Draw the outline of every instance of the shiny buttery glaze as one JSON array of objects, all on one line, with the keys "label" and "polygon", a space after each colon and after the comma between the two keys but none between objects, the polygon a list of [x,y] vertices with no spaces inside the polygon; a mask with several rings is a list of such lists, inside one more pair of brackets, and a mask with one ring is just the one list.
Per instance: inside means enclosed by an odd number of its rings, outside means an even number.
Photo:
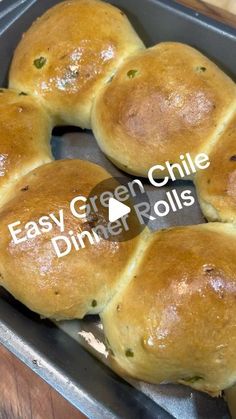
[{"label": "shiny buttery glaze", "polygon": [[[25,96],[25,92],[34,95],[49,112],[53,124],[72,124],[82,127],[90,127],[91,107],[96,96],[92,114],[92,127],[101,148],[113,162],[127,172],[145,176],[152,165],[168,161],[178,162],[180,154],[190,153],[192,158],[201,151],[209,153],[212,164],[209,170],[197,177],[197,186],[203,210],[209,219],[233,220],[235,210],[235,118],[228,127],[236,105],[236,86],[218,67],[197,51],[186,45],[175,43],[162,43],[145,51],[141,51],[144,47],[123,13],[109,4],[94,0],[73,0],[60,3],[38,19],[24,36],[15,53],[10,74],[10,85],[20,89],[19,93],[0,91],[0,126],[1,130],[0,179],[0,193],[10,181],[8,193],[0,203],[0,284],[32,310],[46,317],[57,319],[83,318],[87,314],[101,314],[114,367],[121,372],[154,383],[170,381],[183,383],[216,396],[236,381],[236,257],[236,226],[220,223],[178,228],[152,233],[146,230],[136,239],[123,242],[100,241],[96,246],[89,245],[78,251],[74,249],[64,258],[58,259],[52,246],[51,239],[62,233],[54,226],[53,230],[16,245],[12,240],[7,226],[19,220],[23,225],[63,209],[66,223],[65,237],[70,237],[70,232],[92,231],[95,219],[77,220],[69,210],[69,203],[77,194],[88,196],[96,184],[111,176],[104,169],[91,163],[78,160],[57,161],[35,169],[24,177],[25,173],[51,159],[49,144],[51,121],[33,98]],[[97,219],[103,222],[105,216],[100,206]]]},{"label": "shiny buttery glaze", "polygon": [[[19,181],[15,188],[12,200],[1,209],[0,216],[0,284],[31,309],[46,317],[60,319],[82,318],[87,314],[99,313],[114,293],[127,264],[131,262],[132,257],[139,239],[119,243],[105,240],[101,240],[97,245],[91,245],[86,241],[86,247],[77,251],[73,249],[68,256],[59,259],[52,246],[51,239],[63,234],[56,227],[50,232],[18,244],[14,243],[8,230],[8,225],[18,221],[22,222],[20,228],[28,222],[33,221],[37,222],[40,217],[54,213],[58,218],[58,211],[63,210],[66,223],[64,235],[69,237],[69,231],[77,232],[90,231],[94,223],[88,219],[80,220],[73,217],[69,207],[70,201],[78,195],[88,197],[90,192],[98,183],[111,177],[103,168],[86,161],[74,160],[66,160],[53,162],[36,169]],[[104,218],[104,210],[102,206],[98,215],[102,222]],[[18,235],[21,239],[26,232]],[[114,180],[114,187],[118,185]]]},{"label": "shiny buttery glaze", "polygon": [[15,53],[10,72],[10,86],[23,90],[36,95],[55,118],[55,124],[72,124],[86,128],[90,128],[90,114],[92,101],[99,89],[113,74],[117,68],[128,55],[144,47],[142,42],[130,24],[123,12],[108,3],[97,0],[72,0],[60,3],[46,12],[42,17],[38,19],[24,35]]},{"label": "shiny buttery glaze", "polygon": [[92,126],[99,145],[108,157],[117,165],[127,172],[138,175],[147,176],[148,170],[155,164],[163,164],[167,161],[178,162],[180,154],[190,153],[193,158],[200,152],[208,150],[222,129],[222,124],[232,111],[233,102],[236,106],[236,87],[232,80],[228,77],[212,62],[196,50],[186,45],[166,42],[140,52],[128,59],[109,84],[98,94],[92,114]]},{"label": "shiny buttery glaze", "polygon": [[0,129],[1,137],[0,160],[0,202],[1,206],[6,201],[13,186],[19,178],[35,168],[52,160],[50,145],[51,131],[52,127],[51,122],[48,116],[35,99],[16,91],[4,89],[0,89]]},{"label": "shiny buttery glaze", "polygon": [[200,204],[205,215],[209,221],[221,221],[236,222],[236,113],[230,124],[225,131],[217,145],[213,149],[209,156],[211,164],[208,169],[198,174],[195,179],[195,183],[197,188]]},{"label": "shiny buttery glaze", "polygon": [[147,246],[133,279],[111,302],[105,309],[102,315],[104,330],[113,354],[113,364],[116,369],[124,371],[134,377],[155,383],[180,381],[197,389],[216,395],[224,388],[231,386],[236,380],[236,325],[235,321],[236,315],[236,227],[218,223],[172,229],[155,233]]}]

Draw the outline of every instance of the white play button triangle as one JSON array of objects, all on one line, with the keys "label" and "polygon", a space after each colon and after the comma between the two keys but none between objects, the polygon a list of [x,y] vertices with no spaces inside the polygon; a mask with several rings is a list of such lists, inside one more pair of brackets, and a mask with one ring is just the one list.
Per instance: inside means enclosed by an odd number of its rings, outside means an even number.
[{"label": "white play button triangle", "polygon": [[130,207],[113,198],[110,198],[109,201],[109,222],[114,222],[123,217],[131,212],[131,211]]}]

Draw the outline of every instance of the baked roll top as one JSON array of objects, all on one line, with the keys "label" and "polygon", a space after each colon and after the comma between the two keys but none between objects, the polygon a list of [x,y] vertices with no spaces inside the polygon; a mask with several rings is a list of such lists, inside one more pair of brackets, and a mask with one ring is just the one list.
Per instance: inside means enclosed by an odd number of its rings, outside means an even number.
[{"label": "baked roll top", "polygon": [[110,4],[96,0],[72,0],[60,3],[47,11],[41,18],[37,19],[30,29],[25,33],[15,52],[10,72],[9,80],[10,86],[20,89],[33,94],[40,100],[54,118],[54,124],[70,124],[90,129],[90,115],[92,102],[98,91],[111,77],[126,57],[144,47],[142,42],[136,33],[123,12]]},{"label": "baked roll top", "polygon": [[15,183],[28,172],[43,164],[50,162],[52,159],[50,144],[52,125],[51,121],[48,115],[36,100],[23,92],[5,89],[0,89],[0,208],[9,199],[9,195],[14,187]]},{"label": "baked roll top", "polygon": [[210,162],[210,166],[205,171],[199,172],[195,178],[195,183],[197,190],[200,205],[205,216],[209,221],[236,222],[236,106],[235,109],[235,114],[230,123],[226,128],[220,139],[211,152],[209,156]]},{"label": "baked roll top", "polygon": [[[195,49],[181,43],[164,42],[139,53],[127,60],[114,77],[112,81],[100,91],[95,101],[92,114],[92,128],[99,145],[104,152],[118,167],[129,173],[146,177],[150,168],[158,163],[162,165],[167,161],[174,163],[180,162],[180,156],[189,152],[193,159],[201,152],[208,153],[212,146],[218,139],[224,125],[229,120],[236,102],[236,87],[233,81],[225,74],[211,61]],[[168,173],[161,172],[160,177],[164,176]]]},{"label": "baked roll top", "polygon": [[[88,213],[79,208],[85,205],[81,200],[73,205],[78,214],[85,213],[86,217],[82,219],[77,218],[72,211],[71,201],[80,196],[87,198],[92,190],[98,183],[110,178],[109,172],[100,167],[87,161],[73,160],[61,160],[43,166],[33,171],[26,176],[16,185],[12,199],[0,210],[0,284],[4,287],[16,298],[32,310],[47,318],[62,319],[82,318],[87,314],[97,314],[102,310],[114,294],[121,281],[125,281],[131,266],[136,263],[137,249],[142,240],[142,236],[128,241],[113,242],[104,238],[100,234],[100,242],[96,241],[92,231],[96,225],[102,225],[104,221],[105,207],[100,206],[98,212]],[[59,258],[51,240],[62,236],[67,237],[56,241],[60,256],[69,249],[68,255]],[[8,227],[17,222],[13,231],[19,230],[16,235],[18,243],[15,243]],[[84,232],[90,232],[93,240],[90,242],[88,235],[82,236],[79,242],[77,235]],[[72,232],[77,241],[78,248],[72,242]],[[132,229],[132,219],[130,225]]]},{"label": "baked roll top", "polygon": [[236,227],[229,224],[214,223],[203,225],[175,228],[154,233],[149,242],[131,281],[117,293],[102,313],[104,331],[111,349],[112,366],[124,374],[153,383],[179,382],[217,396],[220,391],[234,384],[236,380],[236,307],[235,303],[236,293]]}]

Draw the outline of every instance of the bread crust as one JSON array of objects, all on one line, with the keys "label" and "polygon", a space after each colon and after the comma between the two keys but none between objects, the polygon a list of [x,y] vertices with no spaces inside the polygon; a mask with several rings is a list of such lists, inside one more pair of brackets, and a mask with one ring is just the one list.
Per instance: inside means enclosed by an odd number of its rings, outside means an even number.
[{"label": "bread crust", "polygon": [[[70,203],[75,197],[80,196],[88,197],[90,193],[98,183],[110,178],[109,172],[99,166],[87,161],[75,160],[59,160],[43,166],[33,171],[23,178],[16,186],[11,200],[0,211],[0,284],[28,307],[42,316],[59,320],[64,319],[82,318],[87,314],[98,314],[115,293],[120,282],[125,280],[126,276],[125,269],[128,264],[132,265],[141,237],[122,242],[116,242],[103,239],[95,245],[85,242],[86,246],[77,251],[73,248],[69,254],[62,258],[58,258],[52,245],[51,239],[62,235],[70,238],[69,232],[80,233],[84,231],[90,231],[94,226],[88,217],[82,220],[74,217],[70,209]],[[29,222],[38,222],[39,218],[54,213],[57,218],[59,210],[63,210],[66,230],[62,233],[56,225],[51,231],[37,236],[15,245],[7,226],[20,220],[21,228]],[[101,206],[96,216],[103,222],[105,210]],[[24,237],[24,232],[18,234],[19,238]]]},{"label": "bread crust", "polygon": [[235,328],[236,266],[236,226],[216,222],[203,225],[175,228],[154,233],[149,242],[133,278],[110,302],[101,315],[105,333],[112,351],[111,360],[113,367],[133,377],[156,384],[166,382],[179,382],[212,395],[218,395],[224,389],[233,385],[236,379]]},{"label": "bread crust", "polygon": [[[128,241],[114,242],[102,239],[94,247],[90,243],[78,252],[73,247],[66,257],[58,258],[50,240],[62,233],[57,227],[17,244],[13,240],[7,227],[18,219],[23,227],[45,216],[63,211],[65,223],[63,235],[70,239],[72,233],[92,231],[93,219],[78,220],[71,213],[69,204],[77,194],[88,197],[96,185],[111,177],[105,169],[87,161],[74,160],[58,161],[37,167],[52,160],[49,148],[49,139],[52,126],[70,124],[85,128],[92,128],[100,147],[113,163],[128,173],[146,177],[150,168],[156,164],[181,163],[180,155],[190,154],[193,161],[198,153],[210,154],[210,168],[197,174],[195,180],[202,209],[209,221],[235,222],[236,198],[236,168],[236,88],[235,83],[204,55],[187,45],[171,42],[161,43],[147,50],[122,11],[100,0],[70,0],[58,4],[38,19],[24,35],[15,52],[9,76],[9,85],[24,92],[0,91],[4,98],[0,105],[1,152],[0,165],[3,175],[0,179],[0,218],[0,284],[27,307],[44,317],[58,320],[81,318],[88,314],[100,314],[110,350],[110,363],[119,373],[153,383],[178,382],[216,396],[236,382],[236,335],[235,331],[236,265],[236,224],[210,223],[204,225],[174,228],[154,233],[145,230],[140,236]],[[101,208],[97,218],[104,220],[104,214]],[[168,175],[167,171],[161,171],[161,177]]]},{"label": "bread crust", "polygon": [[9,195],[14,187],[16,182],[27,173],[39,166],[49,162],[53,159],[50,146],[52,123],[48,115],[33,97],[27,96],[23,92],[5,89],[0,89],[0,126],[1,138],[0,161],[0,207],[9,199]]},{"label": "bread crust", "polygon": [[195,179],[195,187],[196,185],[199,200],[202,210],[206,218],[210,221],[232,222],[236,223],[236,108],[235,110],[235,114],[230,123],[226,128],[220,139],[209,155],[210,165],[206,170],[198,173]]},{"label": "bread crust", "polygon": [[[236,103],[236,87],[233,81],[226,75],[212,62],[195,49],[183,44],[171,42],[164,42],[138,53],[126,61],[110,83],[101,90],[95,101],[92,113],[92,128],[99,145],[105,154],[119,167],[126,172],[147,178],[148,170],[156,164],[164,165],[166,161],[174,163],[180,162],[180,156],[189,153],[193,159],[201,152],[207,153],[218,139],[224,125],[229,118]],[[163,172],[160,176],[168,174]]]},{"label": "bread crust", "polygon": [[143,43],[135,32],[124,13],[110,4],[96,0],[70,0],[58,4],[46,12],[41,18],[37,19],[31,27],[24,35],[15,52],[10,71],[9,80],[10,86],[33,94],[40,100],[54,118],[54,123],[58,125],[65,124],[75,125],[84,128],[90,128],[90,115],[92,102],[98,91],[117,69],[126,57],[144,47]]}]

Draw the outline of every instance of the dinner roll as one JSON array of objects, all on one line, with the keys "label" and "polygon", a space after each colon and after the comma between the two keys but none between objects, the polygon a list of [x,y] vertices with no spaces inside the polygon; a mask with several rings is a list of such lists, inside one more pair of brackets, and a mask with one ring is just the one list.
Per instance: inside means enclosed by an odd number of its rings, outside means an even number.
[{"label": "dinner roll", "polygon": [[236,222],[236,111],[234,117],[229,125],[216,145],[213,149],[209,156],[210,162],[209,168],[198,173],[195,179],[195,184],[197,188],[199,201],[203,212],[206,218],[210,221]]},{"label": "dinner roll", "polygon": [[10,86],[20,89],[33,94],[38,98],[54,117],[54,123],[58,125],[63,124],[70,124],[90,129],[90,116],[92,102],[99,89],[109,80],[126,57],[144,47],[142,42],[132,27],[124,13],[120,10],[108,3],[97,0],[71,0],[57,4],[46,12],[42,17],[38,19],[24,35],[15,52],[9,76]]},{"label": "dinner roll", "polygon": [[213,223],[203,225],[173,228],[153,234],[140,261],[133,279],[120,290],[107,306],[102,314],[104,330],[111,349],[112,365],[124,374],[153,383],[178,382],[213,395],[218,395],[224,389],[231,386],[236,380],[236,266],[236,225]]},{"label": "dinner roll", "polygon": [[[34,311],[45,317],[59,320],[63,319],[82,318],[86,314],[97,314],[102,310],[116,291],[120,281],[125,281],[126,275],[126,266],[128,271],[135,262],[138,244],[142,242],[141,237],[129,241],[117,242],[102,239],[93,245],[85,238],[85,247],[77,250],[73,245],[69,255],[58,258],[50,240],[59,236],[65,236],[70,240],[70,232],[79,233],[90,231],[98,224],[103,224],[104,218],[103,206],[98,213],[89,215],[84,219],[75,218],[70,209],[70,203],[75,197],[80,196],[88,197],[92,189],[100,182],[111,177],[109,173],[102,168],[87,161],[73,160],[61,160],[42,166],[25,176],[16,186],[13,199],[0,210],[0,284],[5,288],[18,300]],[[45,216],[52,214],[59,219],[59,210],[63,210],[65,227],[63,232],[53,222],[53,229],[49,230]],[[15,244],[9,230],[8,226],[18,221],[21,223],[13,228],[20,230],[17,234],[17,240],[22,240],[22,243]],[[31,237],[26,240],[26,224],[35,221],[42,232],[35,236],[35,227],[28,225],[28,233]],[[62,239],[58,244],[61,251],[66,250],[67,244]],[[45,217],[42,221],[38,221],[41,217]]]},{"label": "dinner roll", "polygon": [[8,200],[9,195],[17,180],[31,170],[39,166],[52,160],[50,145],[51,131],[52,128],[51,121],[48,116],[34,98],[27,96],[22,92],[5,89],[0,89],[0,130],[1,134],[0,143],[0,207]]},{"label": "dinner roll", "polygon": [[[198,51],[186,45],[172,42],[164,42],[139,53],[125,61],[111,82],[102,89],[96,98],[92,113],[92,128],[99,145],[107,156],[120,168],[129,173],[146,177],[149,169],[156,164],[164,165],[167,160],[174,163],[180,162],[180,155],[187,153],[194,159],[199,152],[208,152],[217,139],[222,128],[229,118],[236,101],[236,87],[232,80],[226,75],[213,63]],[[161,177],[167,175],[167,172],[159,172]]]}]

